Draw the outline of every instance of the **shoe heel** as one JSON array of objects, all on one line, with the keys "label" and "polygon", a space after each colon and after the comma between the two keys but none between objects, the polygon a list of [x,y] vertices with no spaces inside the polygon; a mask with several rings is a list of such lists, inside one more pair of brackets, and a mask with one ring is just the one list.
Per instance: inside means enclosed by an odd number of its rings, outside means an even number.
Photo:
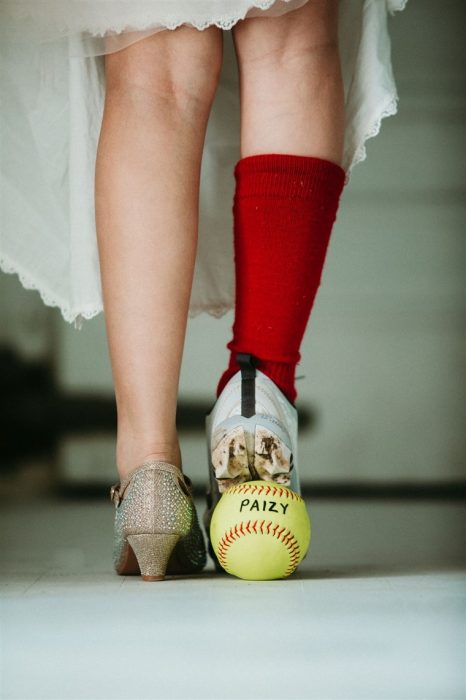
[{"label": "shoe heel", "polygon": [[168,562],[175,547],[181,536],[178,534],[136,534],[127,536],[127,540],[133,551],[138,563],[143,581],[157,581],[164,580]]}]

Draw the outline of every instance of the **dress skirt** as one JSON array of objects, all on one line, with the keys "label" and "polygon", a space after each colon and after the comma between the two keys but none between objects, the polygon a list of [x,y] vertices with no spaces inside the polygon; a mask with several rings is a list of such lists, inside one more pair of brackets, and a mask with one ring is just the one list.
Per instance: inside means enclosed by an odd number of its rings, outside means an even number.
[{"label": "dress skirt", "polygon": [[[95,224],[94,191],[95,160],[105,97],[104,54],[116,51],[156,32],[187,24],[201,30],[213,24],[227,31],[240,20],[256,16],[275,16],[295,10],[311,0],[0,0],[0,270],[17,274],[24,288],[38,291],[44,304],[59,308],[64,320],[81,329],[83,323],[103,310],[101,283]],[[201,167],[199,236],[189,316],[204,312],[219,317],[234,306],[234,271],[232,205],[235,184],[233,170],[240,156],[238,71],[230,32],[226,31],[222,72],[208,124]],[[392,68],[387,16],[405,7],[407,0],[339,0],[339,39],[346,108],[344,159],[342,164],[348,183],[352,168],[366,157],[365,141],[379,133],[382,118],[396,114],[398,96]]]}]

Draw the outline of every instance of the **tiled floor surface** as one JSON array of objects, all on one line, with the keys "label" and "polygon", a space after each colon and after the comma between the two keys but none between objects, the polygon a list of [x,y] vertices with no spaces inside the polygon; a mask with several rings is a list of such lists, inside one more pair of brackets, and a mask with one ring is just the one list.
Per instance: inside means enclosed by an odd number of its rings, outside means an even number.
[{"label": "tiled floor surface", "polygon": [[465,699],[465,623],[466,619],[465,508],[461,502],[316,501],[308,504],[314,525],[310,554],[294,576],[285,581],[249,582],[214,573],[211,565],[201,576],[147,584],[138,577],[120,577],[113,573],[111,559],[113,508],[110,502],[46,499],[3,502],[0,519],[2,556],[1,663],[1,699],[31,699],[212,699],[427,700]]}]

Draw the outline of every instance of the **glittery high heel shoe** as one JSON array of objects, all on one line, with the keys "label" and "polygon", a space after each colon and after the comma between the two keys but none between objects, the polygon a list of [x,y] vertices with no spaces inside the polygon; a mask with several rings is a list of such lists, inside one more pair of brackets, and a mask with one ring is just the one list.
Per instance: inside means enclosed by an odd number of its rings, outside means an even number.
[{"label": "glittery high heel shoe", "polygon": [[110,497],[115,506],[113,562],[118,575],[141,574],[144,581],[159,581],[172,574],[188,574],[200,572],[206,564],[206,552],[205,543],[192,497],[190,480],[175,466],[166,462],[148,459],[139,466],[125,479],[113,485],[110,490]]}]

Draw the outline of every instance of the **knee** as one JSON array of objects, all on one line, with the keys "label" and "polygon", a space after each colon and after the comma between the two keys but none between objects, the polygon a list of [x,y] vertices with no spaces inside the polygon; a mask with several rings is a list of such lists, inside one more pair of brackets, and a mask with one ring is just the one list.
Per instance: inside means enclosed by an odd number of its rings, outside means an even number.
[{"label": "knee", "polygon": [[240,23],[234,28],[233,36],[239,67],[246,70],[276,70],[280,68],[286,69],[295,65],[296,61],[309,62],[326,55],[338,54],[338,0],[312,0],[299,8],[277,17],[257,18],[250,18]]},{"label": "knee", "polygon": [[106,92],[136,101],[159,106],[163,104],[182,109],[201,107],[209,103],[213,100],[220,76],[223,54],[223,35],[217,27],[211,27],[202,31],[184,25],[174,30],[164,30],[139,41],[125,49],[105,56]]}]

